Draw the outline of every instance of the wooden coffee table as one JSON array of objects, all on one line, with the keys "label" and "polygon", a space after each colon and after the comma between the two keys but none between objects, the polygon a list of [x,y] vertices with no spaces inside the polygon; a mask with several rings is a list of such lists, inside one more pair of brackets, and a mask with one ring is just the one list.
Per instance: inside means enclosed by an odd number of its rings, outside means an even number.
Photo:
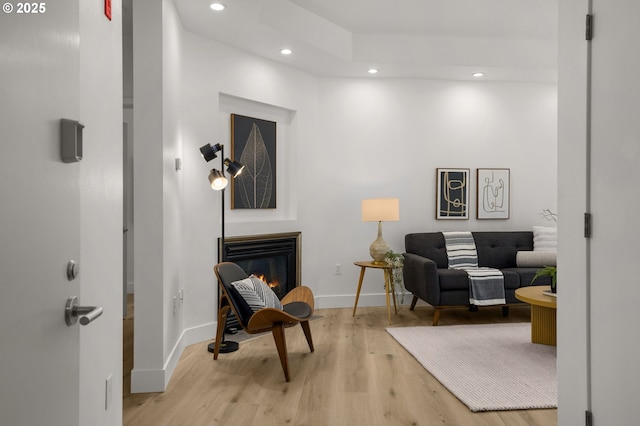
[{"label": "wooden coffee table", "polygon": [[542,292],[551,290],[549,286],[530,286],[518,288],[515,292],[515,297],[519,300],[531,305],[531,339],[533,343],[536,343],[556,346],[556,297],[546,295]]}]

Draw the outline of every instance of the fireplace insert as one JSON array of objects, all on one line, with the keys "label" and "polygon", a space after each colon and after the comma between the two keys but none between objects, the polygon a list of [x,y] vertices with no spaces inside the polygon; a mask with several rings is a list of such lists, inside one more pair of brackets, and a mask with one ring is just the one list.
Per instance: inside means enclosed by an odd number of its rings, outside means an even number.
[{"label": "fireplace insert", "polygon": [[280,299],[292,289],[300,284],[300,270],[301,232],[292,233],[266,234],[260,235],[232,237],[225,238],[225,248],[218,253],[223,253],[223,260],[236,263],[248,273],[259,277],[271,287]]}]

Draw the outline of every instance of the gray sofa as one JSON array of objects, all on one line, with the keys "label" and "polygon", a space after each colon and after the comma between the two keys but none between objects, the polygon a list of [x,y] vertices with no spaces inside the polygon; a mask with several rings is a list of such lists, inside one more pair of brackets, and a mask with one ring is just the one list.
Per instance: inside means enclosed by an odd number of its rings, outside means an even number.
[{"label": "gray sofa", "polygon": [[[432,232],[428,233],[413,233],[405,235],[404,269],[403,274],[405,288],[414,294],[410,309],[414,309],[418,299],[422,299],[434,307],[433,325],[437,326],[442,308],[469,307],[469,283],[467,274],[464,270],[449,269],[444,237],[441,232]],[[533,251],[533,232],[529,231],[472,232],[475,241],[478,258],[478,266],[496,268],[503,272],[504,278],[506,305],[502,305],[503,315],[508,315],[508,304],[523,303],[515,298],[515,290],[520,287],[530,285],[532,278],[540,267],[518,267],[516,263],[516,255],[518,251]],[[535,285],[550,285],[550,277],[543,276],[536,280]]]}]

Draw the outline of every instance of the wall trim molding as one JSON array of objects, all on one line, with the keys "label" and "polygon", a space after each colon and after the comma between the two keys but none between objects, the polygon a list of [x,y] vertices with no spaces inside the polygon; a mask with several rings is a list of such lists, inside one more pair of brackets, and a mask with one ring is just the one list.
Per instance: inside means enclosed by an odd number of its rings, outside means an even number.
[{"label": "wall trim molding", "polygon": [[[316,296],[315,299],[315,309],[332,308],[353,308],[355,300],[355,294],[351,295],[338,295]],[[375,307],[386,306],[386,298],[384,293],[362,294],[361,292],[358,302],[358,307]],[[409,306],[412,298],[412,293],[405,292],[404,306]],[[397,305],[401,307],[399,297],[397,301]]]},{"label": "wall trim molding", "polygon": [[164,392],[166,389],[184,350],[188,346],[206,341],[211,340],[215,337],[217,323],[213,322],[190,328],[184,330],[169,355],[162,369],[137,370],[134,368],[131,373],[131,393]]}]

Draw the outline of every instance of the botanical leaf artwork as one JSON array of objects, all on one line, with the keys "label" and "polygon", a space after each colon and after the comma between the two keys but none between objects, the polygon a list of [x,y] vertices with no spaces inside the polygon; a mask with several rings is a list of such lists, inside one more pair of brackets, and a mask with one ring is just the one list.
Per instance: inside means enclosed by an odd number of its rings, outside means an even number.
[{"label": "botanical leaf artwork", "polygon": [[245,165],[245,170],[235,179],[236,189],[236,196],[239,196],[242,205],[248,208],[269,208],[273,192],[273,172],[268,151],[260,131],[256,123],[253,123],[250,133],[240,157],[239,161]]}]

